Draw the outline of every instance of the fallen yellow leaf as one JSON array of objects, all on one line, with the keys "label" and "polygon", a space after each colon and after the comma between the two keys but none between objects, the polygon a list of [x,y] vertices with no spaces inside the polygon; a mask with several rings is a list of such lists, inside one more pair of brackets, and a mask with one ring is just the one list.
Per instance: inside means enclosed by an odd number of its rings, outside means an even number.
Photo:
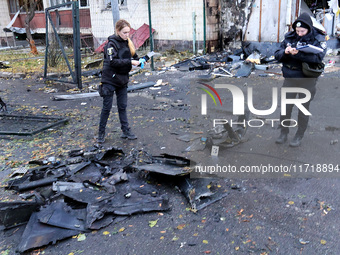
[{"label": "fallen yellow leaf", "polygon": [[80,241],[78,242],[86,240],[86,235],[84,234],[79,234],[77,237],[77,241]]},{"label": "fallen yellow leaf", "polygon": [[320,243],[324,245],[328,242],[327,241],[322,239],[320,242]]},{"label": "fallen yellow leaf", "polygon": [[293,205],[294,203],[294,201],[289,201],[288,203],[289,205]]},{"label": "fallen yellow leaf", "polygon": [[103,235],[109,235],[111,233],[109,231],[105,231],[104,230]]},{"label": "fallen yellow leaf", "polygon": [[177,229],[181,230],[187,225],[185,224],[181,224],[177,226]]},{"label": "fallen yellow leaf", "polygon": [[208,241],[206,240],[201,241],[205,244],[208,244]]},{"label": "fallen yellow leaf", "polygon": [[149,226],[152,228],[153,227],[157,224],[158,220],[158,219],[154,221],[149,221]]}]

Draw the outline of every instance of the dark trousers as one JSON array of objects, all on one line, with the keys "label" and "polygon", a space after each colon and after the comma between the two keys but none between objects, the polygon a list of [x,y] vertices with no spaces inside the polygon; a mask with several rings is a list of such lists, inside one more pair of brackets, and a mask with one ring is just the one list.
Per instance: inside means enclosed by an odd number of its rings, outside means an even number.
[{"label": "dark trousers", "polygon": [[[286,78],[282,87],[297,87],[307,89],[311,94],[311,99],[307,102],[302,105],[309,111],[310,102],[312,101],[315,95],[316,91],[316,79],[312,78],[302,78],[300,79]],[[291,125],[290,121],[283,121],[287,119],[291,119],[292,110],[294,105],[292,104],[286,104],[286,115],[280,115],[280,128],[282,133],[289,134],[289,127],[285,127],[281,125],[282,121],[285,126],[289,126]],[[296,134],[302,138],[307,128],[309,119],[309,115],[305,115],[302,111],[298,110],[298,129]],[[287,99],[304,98],[306,94],[300,93],[287,93],[286,97]]]},{"label": "dark trousers", "polygon": [[[121,125],[121,131],[125,131],[129,130],[129,126],[127,116],[127,110],[126,112],[127,104],[127,88],[126,86],[122,88],[118,88],[114,87],[114,91],[116,95],[119,118]],[[113,99],[113,92],[112,95],[107,95],[103,96],[103,105],[100,118],[99,129],[99,133],[104,133],[110,113],[112,107]]]}]

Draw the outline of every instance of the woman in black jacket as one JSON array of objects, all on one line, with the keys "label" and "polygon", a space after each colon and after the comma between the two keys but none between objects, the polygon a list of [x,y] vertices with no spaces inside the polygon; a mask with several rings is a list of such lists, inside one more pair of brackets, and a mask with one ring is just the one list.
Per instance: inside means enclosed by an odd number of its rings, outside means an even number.
[{"label": "woman in black jacket", "polygon": [[[311,78],[303,69],[303,63],[307,63],[309,65],[314,65],[321,64],[326,52],[326,47],[325,36],[318,32],[313,26],[311,18],[307,13],[302,13],[292,25],[293,31],[287,33],[279,48],[275,53],[275,58],[283,64],[282,69],[283,76],[285,79],[282,87],[295,87],[307,89],[311,94],[311,99],[307,102],[302,104],[308,112],[309,106],[316,92],[316,84],[317,78]],[[286,104],[286,114],[280,116],[280,128],[281,132],[279,137],[276,141],[277,144],[282,144],[286,142],[289,131],[290,122],[293,104]],[[290,143],[291,148],[300,146],[303,137],[308,125],[309,117],[299,110],[297,123],[298,129],[293,139]],[[324,50],[317,53],[307,53],[297,49],[297,47],[307,45],[309,44]],[[302,93],[287,93],[286,99],[302,98],[306,96]]]},{"label": "woman in black jacket", "polygon": [[116,34],[112,35],[108,38],[108,42],[104,49],[104,59],[101,83],[99,86],[99,93],[102,98],[103,96],[103,105],[100,118],[98,138],[97,141],[102,144],[105,140],[105,130],[107,122],[112,107],[113,95],[116,92],[117,104],[122,133],[121,138],[130,139],[138,139],[132,132],[129,127],[126,110],[127,106],[127,87],[129,79],[129,73],[133,66],[138,66],[140,62],[136,53],[132,42],[129,38],[129,35],[131,27],[127,21],[120,19],[115,26]]}]

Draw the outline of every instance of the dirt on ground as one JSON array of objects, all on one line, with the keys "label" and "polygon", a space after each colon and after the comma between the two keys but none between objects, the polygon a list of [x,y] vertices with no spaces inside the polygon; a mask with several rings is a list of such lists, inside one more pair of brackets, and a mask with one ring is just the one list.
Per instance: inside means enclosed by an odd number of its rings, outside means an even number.
[{"label": "dirt on ground", "polygon": [[[286,176],[271,178],[230,178],[226,175],[219,179],[226,185],[228,196],[197,212],[193,212],[184,196],[179,192],[177,187],[161,182],[163,192],[170,197],[171,211],[132,215],[125,220],[96,231],[85,233],[85,238],[70,238],[26,254],[201,254],[338,254],[340,247],[338,240],[339,230],[339,178],[319,176],[313,178],[302,175],[299,179]],[[41,115],[68,119],[67,123],[46,130],[31,136],[2,135],[0,141],[0,182],[4,186],[11,172],[33,160],[48,160],[49,156],[65,161],[70,150],[87,149],[95,146],[102,100],[99,96],[72,100],[52,100],[57,95],[71,95],[78,92],[73,85],[52,83],[46,84],[40,76],[21,79],[0,79],[0,96],[7,104],[8,114],[19,115]],[[207,74],[207,69],[183,72],[173,70],[153,71],[146,69],[130,78],[130,86],[151,81],[157,82],[161,86],[130,92],[128,99],[128,116],[131,129],[138,136],[137,140],[122,139],[115,101],[107,127],[107,135],[104,148],[113,146],[121,148],[127,155],[132,149],[144,150],[153,155],[168,154],[186,157],[196,161],[215,160],[210,157],[211,147],[195,152],[185,152],[190,143],[176,139],[181,135],[193,133],[205,135],[212,122],[192,115],[192,110],[200,107],[192,102],[192,89],[198,86],[197,75]],[[281,146],[274,144],[278,133],[277,126],[266,125],[262,127],[248,129],[244,142],[230,148],[220,148],[217,162],[230,164],[234,166],[271,164],[277,166],[281,165],[310,166],[319,164],[338,165],[340,118],[337,98],[339,71],[335,66],[320,78],[317,95],[312,104],[313,115],[308,132],[300,148],[291,148],[286,144]],[[245,90],[253,86],[260,103],[267,106],[271,95],[266,93],[274,86],[281,86],[283,81],[278,64],[268,71],[272,75],[259,76],[264,71],[256,70],[247,78],[216,78],[206,83],[212,85],[218,83],[232,84]],[[15,254],[24,226],[0,232],[0,255]],[[0,200],[4,202],[18,199],[18,193],[1,188]],[[95,78],[87,83],[83,92],[88,92],[99,84],[100,78]],[[216,110],[228,117],[232,115],[231,109]],[[280,115],[278,108],[271,117],[276,118]]]}]

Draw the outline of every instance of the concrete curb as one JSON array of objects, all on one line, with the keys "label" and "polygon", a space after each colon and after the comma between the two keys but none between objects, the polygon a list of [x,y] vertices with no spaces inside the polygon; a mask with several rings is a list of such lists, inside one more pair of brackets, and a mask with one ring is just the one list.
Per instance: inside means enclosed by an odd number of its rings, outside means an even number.
[{"label": "concrete curb", "polygon": [[0,72],[0,78],[6,78],[4,79],[15,78],[25,78],[26,76],[26,74],[24,73],[20,73],[4,72]]}]

